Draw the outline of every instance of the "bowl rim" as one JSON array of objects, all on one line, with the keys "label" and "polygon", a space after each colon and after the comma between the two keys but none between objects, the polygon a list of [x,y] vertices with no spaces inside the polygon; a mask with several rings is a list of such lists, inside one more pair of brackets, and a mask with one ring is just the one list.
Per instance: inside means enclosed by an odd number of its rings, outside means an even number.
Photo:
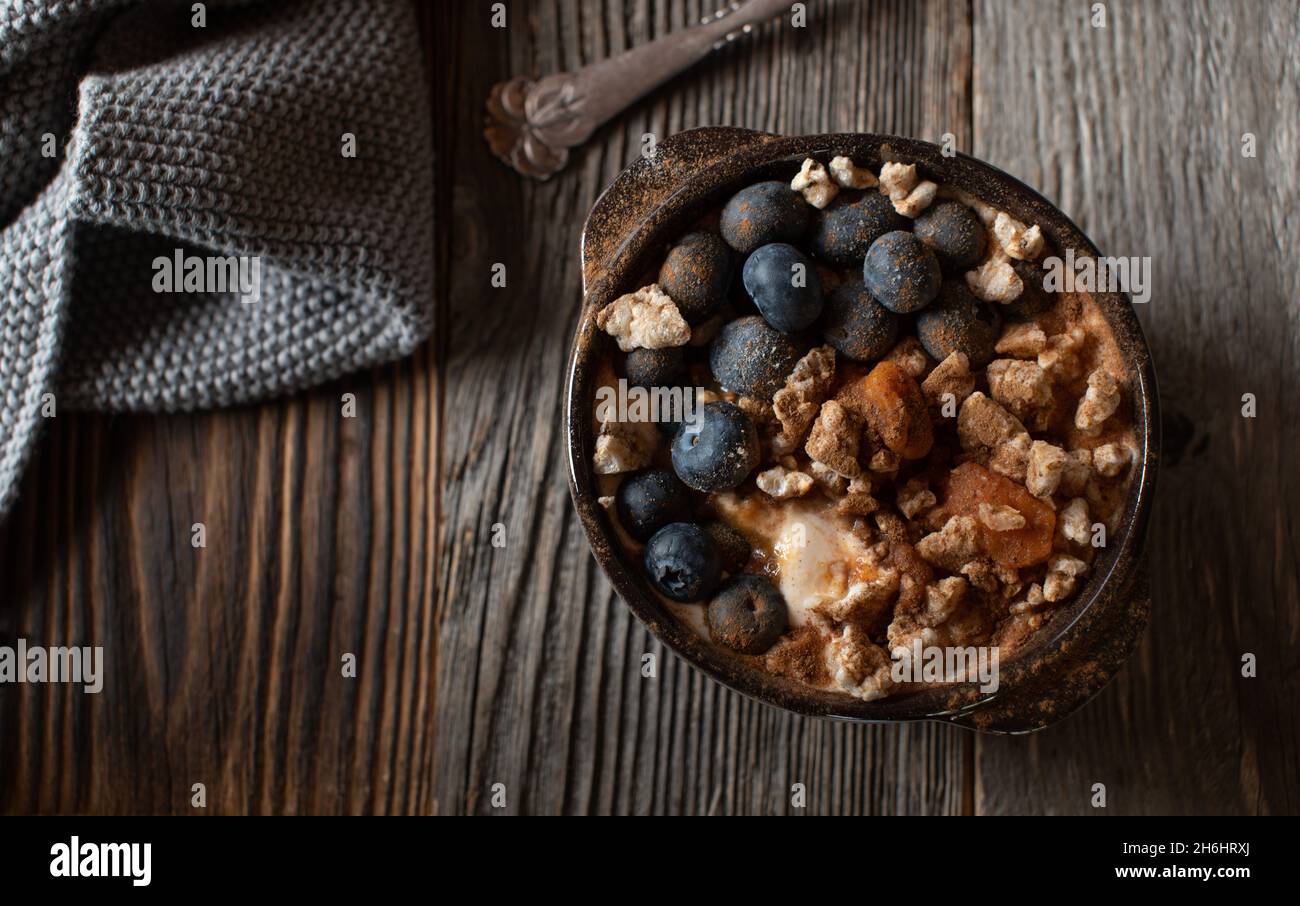
[{"label": "bowl rim", "polygon": [[[1126,293],[1092,293],[1132,374],[1135,441],[1140,451],[1120,523],[1101,558],[1106,568],[1091,573],[1062,618],[1055,619],[1000,666],[998,691],[983,694],[970,682],[909,691],[866,702],[842,692],[813,689],[748,663],[714,645],[668,611],[630,562],[599,499],[591,456],[595,444],[590,408],[595,370],[606,353],[602,336],[594,327],[594,314],[645,270],[643,259],[679,229],[720,203],[718,199],[774,170],[796,169],[804,156],[826,161],[838,153],[877,165],[883,155],[916,163],[925,176],[961,189],[1025,222],[1037,223],[1062,255],[1068,247],[1095,257],[1101,252],[1068,216],[1027,184],[984,161],[919,140],[877,133],[826,133],[786,137],[732,127],[705,127],[679,133],[661,142],[655,160],[639,159],[620,173],[594,204],[582,231],[584,299],[570,354],[565,393],[565,419],[571,496],[594,555],[617,593],[657,640],[709,676],[748,697],[798,714],[856,721],[899,721],[953,718],[986,707],[1016,689],[1049,679],[1063,689],[1046,722],[1064,717],[1095,695],[1132,651],[1146,622],[1145,611],[1126,615],[1125,600],[1144,565],[1142,557],[1160,455],[1159,404],[1154,365],[1133,305]],[[1108,621],[1140,621],[1118,658],[1111,657],[1104,677],[1050,677],[1053,665],[1068,665],[1070,650],[1092,643],[1084,634],[1105,631]]]}]

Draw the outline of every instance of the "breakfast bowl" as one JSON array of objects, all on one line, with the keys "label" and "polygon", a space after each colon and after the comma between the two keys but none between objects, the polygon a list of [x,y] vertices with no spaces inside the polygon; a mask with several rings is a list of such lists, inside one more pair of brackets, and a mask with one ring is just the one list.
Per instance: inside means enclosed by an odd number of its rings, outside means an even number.
[{"label": "breakfast bowl", "polygon": [[[1117,287],[1089,286],[1084,303],[1095,328],[1103,333],[1110,360],[1093,371],[1115,372],[1123,388],[1127,455],[1121,496],[1116,495],[1098,546],[1094,535],[1088,568],[1045,616],[1032,617],[1032,628],[997,667],[997,683],[981,683],[966,674],[931,683],[906,683],[880,695],[848,694],[840,688],[819,687],[765,668],[754,658],[721,645],[682,614],[691,609],[668,600],[647,578],[639,545],[620,527],[611,489],[620,478],[594,466],[601,425],[594,417],[598,390],[605,389],[621,347],[602,323],[601,311],[654,282],[666,253],[684,234],[704,223],[717,223],[718,210],[741,190],[763,181],[788,183],[811,170],[825,181],[825,166],[846,161],[873,174],[886,165],[911,169],[923,180],[970,199],[999,214],[997,226],[1033,224],[1041,234],[1042,246],[1071,260],[1099,260],[1100,252],[1068,217],[1027,186],[990,165],[918,140],[871,134],[833,134],[786,137],[724,126],[683,131],[659,144],[654,155],[631,164],[598,199],[582,232],[583,300],[569,365],[565,412],[571,494],[594,555],[620,597],[663,645],[726,686],[770,705],[804,715],[859,721],[939,720],[989,732],[1032,732],[1069,715],[1098,693],[1132,653],[1149,618],[1150,596],[1143,546],[1159,457],[1158,400],[1152,360],[1131,302]],[[805,191],[809,204],[821,209],[827,202]],[[1034,583],[1038,597],[1026,607],[1042,604],[1042,589]],[[894,207],[904,212],[900,192]]]}]

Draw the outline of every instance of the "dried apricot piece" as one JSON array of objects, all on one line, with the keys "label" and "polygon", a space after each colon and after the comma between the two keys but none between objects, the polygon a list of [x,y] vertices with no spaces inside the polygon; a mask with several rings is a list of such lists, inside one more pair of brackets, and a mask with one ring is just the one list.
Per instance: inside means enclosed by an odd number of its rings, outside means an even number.
[{"label": "dried apricot piece", "polygon": [[[965,515],[974,518],[979,529],[982,546],[990,558],[999,565],[1021,568],[1043,562],[1051,553],[1057,515],[1050,506],[1034,497],[1024,488],[976,463],[967,462],[952,470],[948,479],[944,510],[951,515]],[[1022,528],[996,531],[979,519],[981,502],[989,507],[1008,507],[1018,512],[1026,521]]]},{"label": "dried apricot piece", "polygon": [[883,359],[866,376],[846,384],[837,396],[837,401],[876,431],[890,450],[906,459],[920,459],[928,453],[933,443],[933,430],[926,401],[917,382],[895,362]]}]

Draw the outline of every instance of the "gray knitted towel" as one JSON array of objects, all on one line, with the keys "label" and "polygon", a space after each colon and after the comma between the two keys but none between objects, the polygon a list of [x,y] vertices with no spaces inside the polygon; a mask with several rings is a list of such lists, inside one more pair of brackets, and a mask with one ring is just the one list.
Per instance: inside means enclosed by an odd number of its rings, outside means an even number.
[{"label": "gray knitted towel", "polygon": [[[56,413],[77,408],[174,411],[249,401],[284,393],[407,354],[428,334],[432,306],[432,132],[421,50],[409,0],[209,0],[204,28],[195,27],[191,2],[142,3],[137,0],[0,0],[0,516],[11,506],[17,480],[52,400]],[[155,258],[174,258],[179,248],[184,259],[243,256],[260,264],[260,299],[248,304],[237,288],[168,294],[155,291]],[[355,157],[344,157],[345,133],[355,137]]]}]

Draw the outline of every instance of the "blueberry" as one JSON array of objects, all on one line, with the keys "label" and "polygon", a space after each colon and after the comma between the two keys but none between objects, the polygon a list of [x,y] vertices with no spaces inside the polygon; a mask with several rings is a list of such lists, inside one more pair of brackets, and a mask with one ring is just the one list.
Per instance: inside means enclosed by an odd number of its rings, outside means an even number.
[{"label": "blueberry", "polygon": [[711,537],[701,528],[691,523],[677,522],[665,526],[657,531],[647,543],[644,554],[644,564],[651,583],[661,593],[672,600],[684,603],[699,601],[709,596],[719,581],[721,569],[719,552]]},{"label": "blueberry", "polygon": [[899,317],[875,300],[861,281],[851,281],[840,285],[829,296],[821,322],[822,334],[826,342],[848,358],[863,362],[869,362],[882,356],[892,348],[899,331]]},{"label": "blueberry", "polygon": [[942,268],[950,274],[969,269],[980,262],[984,255],[987,244],[987,232],[981,220],[969,207],[956,201],[940,200],[925,211],[914,221],[913,230],[915,235],[935,252]]},{"label": "blueberry", "polygon": [[709,353],[711,373],[722,387],[744,396],[768,400],[780,389],[802,354],[800,347],[793,339],[771,327],[760,316],[746,316],[727,323],[712,342]]},{"label": "blueberry", "polygon": [[618,487],[615,500],[619,522],[627,533],[643,543],[666,524],[690,520],[692,503],[690,493],[673,472],[663,469],[651,468],[626,477]]},{"label": "blueberry", "polygon": [[767,181],[745,188],[732,197],[725,206],[721,215],[720,228],[722,236],[731,247],[746,255],[763,244],[778,241],[796,241],[802,236],[808,224],[810,208],[801,196],[782,181]]},{"label": "blueberry", "polygon": [[716,520],[703,523],[704,530],[712,537],[720,552],[722,567],[725,572],[733,574],[739,573],[749,561],[752,551],[752,546],[742,534],[724,522]]},{"label": "blueberry", "polygon": [[730,579],[719,591],[707,607],[706,618],[712,640],[741,654],[756,655],[766,652],[785,631],[788,623],[788,611],[786,601],[778,589],[765,577],[753,574],[743,574]]},{"label": "blueberry", "polygon": [[937,301],[917,317],[916,326],[917,337],[928,354],[939,362],[955,351],[963,352],[968,358],[971,369],[984,368],[993,357],[995,345],[1000,334],[1001,318],[993,308],[977,299],[962,281],[955,279],[943,282]]},{"label": "blueberry", "polygon": [[1018,318],[1031,318],[1045,311],[1055,303],[1054,295],[1045,288],[1044,281],[1048,272],[1036,262],[1023,260],[1013,260],[1012,265],[1013,269],[1020,278],[1023,286],[1022,293],[1016,300],[1005,307],[1008,314]]},{"label": "blueberry", "polygon": [[716,312],[726,298],[732,281],[733,269],[732,252],[723,240],[713,233],[695,232],[685,236],[669,251],[659,272],[658,282],[665,293],[671,298],[688,323],[694,325],[706,320]]},{"label": "blueberry", "polygon": [[896,313],[903,314],[915,312],[923,308],[935,298],[941,283],[940,267],[934,252],[911,233],[903,231],[893,231],[882,236],[871,245],[864,260],[864,281],[871,294],[887,308]]},{"label": "blueberry", "polygon": [[820,281],[811,263],[799,250],[785,243],[771,243],[758,248],[746,259],[743,270],[743,282],[746,290],[765,319],[771,326],[783,332],[794,333],[810,326],[821,314],[823,303]]},{"label": "blueberry", "polygon": [[869,190],[856,200],[843,193],[816,218],[811,239],[811,250],[820,258],[839,265],[855,265],[862,261],[873,242],[886,233],[907,228],[907,220],[896,212],[888,198],[874,190]]},{"label": "blueberry", "polygon": [[698,491],[709,492],[731,489],[740,484],[759,463],[760,451],[757,431],[748,416],[735,405],[722,401],[708,402],[696,413],[695,423],[683,423],[671,443],[671,460],[678,477],[688,486]]},{"label": "blueberry", "polygon": [[681,385],[684,375],[684,352],[682,347],[669,347],[660,349],[637,348],[627,354],[625,365],[625,373],[629,385],[646,388],[657,387],[669,387]]}]

